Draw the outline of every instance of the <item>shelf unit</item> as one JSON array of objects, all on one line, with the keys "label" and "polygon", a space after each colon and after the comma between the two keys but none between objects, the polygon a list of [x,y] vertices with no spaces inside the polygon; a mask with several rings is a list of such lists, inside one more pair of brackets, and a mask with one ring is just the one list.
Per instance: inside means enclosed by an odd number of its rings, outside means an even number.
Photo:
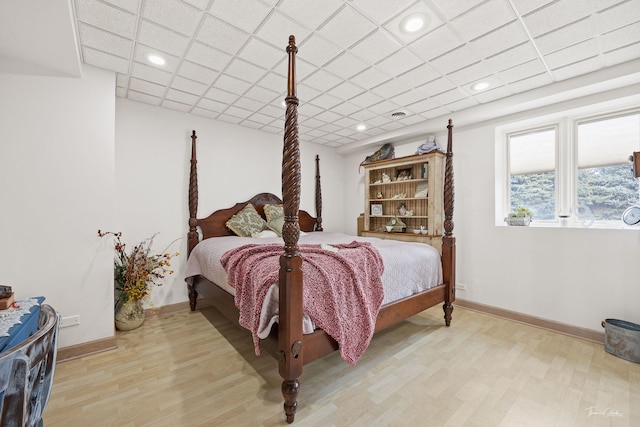
[{"label": "shelf unit", "polygon": [[[359,222],[358,233],[363,236],[427,243],[441,250],[442,241],[443,207],[443,182],[445,153],[435,151],[427,154],[415,155],[375,162],[364,165],[365,198],[363,219]],[[385,226],[394,218],[400,219],[407,226],[402,232],[387,232]],[[402,203],[411,214],[400,215],[399,209]],[[422,225],[427,230],[427,234],[414,234],[413,230],[420,229]],[[384,173],[389,179],[383,178]]]}]

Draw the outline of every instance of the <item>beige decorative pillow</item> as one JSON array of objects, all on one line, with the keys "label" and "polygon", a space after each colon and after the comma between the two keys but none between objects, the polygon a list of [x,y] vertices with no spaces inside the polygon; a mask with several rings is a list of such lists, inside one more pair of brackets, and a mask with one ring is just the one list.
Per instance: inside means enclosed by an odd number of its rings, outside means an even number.
[{"label": "beige decorative pillow", "polygon": [[252,204],[247,204],[245,207],[226,222],[226,226],[236,234],[241,237],[250,237],[255,233],[259,233],[266,228],[267,224],[265,220],[260,216]]},{"label": "beige decorative pillow", "polygon": [[279,236],[283,235],[282,234],[282,230],[284,223],[284,216],[280,216],[282,217],[275,218],[268,222],[267,223],[267,227],[271,230],[275,232]]},{"label": "beige decorative pillow", "polygon": [[268,204],[264,206],[264,208],[265,216],[268,223],[275,219],[279,218],[284,217],[283,206],[282,204]]}]

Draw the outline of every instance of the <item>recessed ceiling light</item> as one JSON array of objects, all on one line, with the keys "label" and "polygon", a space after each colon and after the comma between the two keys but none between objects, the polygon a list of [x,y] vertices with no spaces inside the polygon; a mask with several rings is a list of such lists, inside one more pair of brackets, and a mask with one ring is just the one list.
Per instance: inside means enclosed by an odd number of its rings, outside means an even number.
[{"label": "recessed ceiling light", "polygon": [[166,62],[164,58],[156,54],[149,54],[148,56],[147,54],[147,59],[152,63],[156,65],[160,65],[161,66],[166,64]]},{"label": "recessed ceiling light", "polygon": [[367,126],[364,124],[359,124],[359,126],[358,124],[356,128],[357,130],[357,131],[361,132],[367,129]]},{"label": "recessed ceiling light", "polygon": [[426,14],[422,13],[415,13],[417,14],[412,14],[404,18],[400,23],[400,27],[401,31],[405,33],[412,34],[417,32],[427,27],[429,22],[429,18]]},{"label": "recessed ceiling light", "polygon": [[475,91],[482,91],[490,87],[491,86],[491,82],[487,81],[482,81],[472,85],[471,88]]}]

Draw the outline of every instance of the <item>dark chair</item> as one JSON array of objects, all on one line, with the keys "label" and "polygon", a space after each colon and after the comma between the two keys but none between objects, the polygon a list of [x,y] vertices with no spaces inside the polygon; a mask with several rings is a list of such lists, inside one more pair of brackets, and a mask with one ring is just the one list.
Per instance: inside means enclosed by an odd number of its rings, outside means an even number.
[{"label": "dark chair", "polygon": [[42,416],[50,395],[54,374],[57,351],[57,339],[60,320],[58,315],[51,306],[44,304],[40,310],[38,331],[19,344],[0,354],[0,427],[17,427],[42,425]]}]

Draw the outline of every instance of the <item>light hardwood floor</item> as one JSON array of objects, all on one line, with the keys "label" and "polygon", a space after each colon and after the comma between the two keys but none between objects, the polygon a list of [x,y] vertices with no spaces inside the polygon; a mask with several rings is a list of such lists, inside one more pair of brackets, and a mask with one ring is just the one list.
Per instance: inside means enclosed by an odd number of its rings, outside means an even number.
[{"label": "light hardwood floor", "polygon": [[[301,389],[295,426],[640,426],[640,366],[606,353],[601,345],[456,307],[451,328],[445,328],[440,307],[435,307],[376,335],[366,353],[356,366],[350,367],[335,353],[306,366],[300,379]],[[255,357],[250,334],[228,323],[213,307],[196,312],[185,312],[148,319],[140,329],[118,334],[118,349],[57,364],[52,395],[44,415],[44,426],[285,426],[276,360],[267,355]]]}]

